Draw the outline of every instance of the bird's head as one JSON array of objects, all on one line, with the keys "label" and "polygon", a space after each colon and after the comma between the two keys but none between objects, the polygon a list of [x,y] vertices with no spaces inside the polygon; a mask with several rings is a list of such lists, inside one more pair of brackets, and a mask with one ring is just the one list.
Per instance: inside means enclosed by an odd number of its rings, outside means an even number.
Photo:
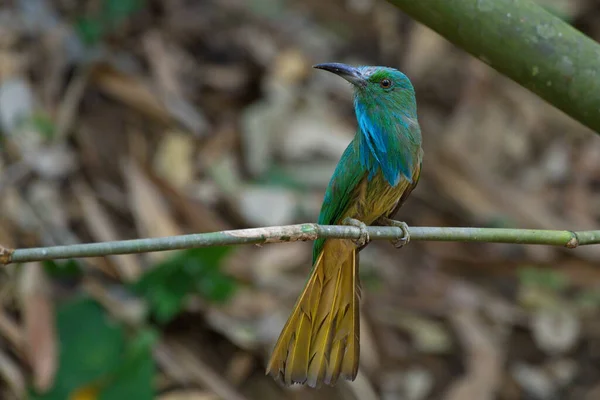
[{"label": "bird's head", "polygon": [[383,170],[384,177],[392,187],[397,184],[402,175],[409,181],[412,180],[413,167],[418,161],[421,150],[421,134],[417,119],[417,109],[414,89],[408,77],[398,70],[387,67],[360,66],[356,67],[338,63],[317,64],[313,67],[335,73],[351,83],[354,88],[354,106],[359,129],[359,145],[362,165],[372,169],[376,165]]},{"label": "bird's head", "polygon": [[314,68],[325,70],[338,75],[352,84],[354,89],[355,102],[368,107],[375,106],[386,108],[390,111],[394,111],[398,106],[408,112],[416,112],[416,106],[414,89],[412,84],[407,76],[401,72],[393,68],[376,66],[360,66],[356,67],[339,63],[325,63],[315,65]]}]

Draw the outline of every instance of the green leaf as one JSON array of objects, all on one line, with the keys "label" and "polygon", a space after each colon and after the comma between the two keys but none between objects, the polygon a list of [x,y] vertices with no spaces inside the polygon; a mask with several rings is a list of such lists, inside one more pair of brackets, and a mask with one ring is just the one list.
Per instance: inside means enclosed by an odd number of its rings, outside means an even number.
[{"label": "green leaf", "polygon": [[78,298],[60,306],[56,315],[60,353],[59,357],[60,363],[53,387],[48,393],[38,394],[31,390],[31,399],[44,400],[63,400],[72,398],[129,399],[151,400],[153,396],[152,382],[154,370],[154,366],[151,354],[151,346],[155,342],[156,334],[148,330],[141,331],[133,340],[127,340],[123,328],[109,317],[101,306],[90,298]]},{"label": "green leaf", "polygon": [[144,5],[144,0],[104,0],[103,5],[102,14],[105,20],[115,25],[120,23],[134,13],[142,9]]},{"label": "green leaf", "polygon": [[117,369],[121,361],[121,356],[125,347],[123,330],[116,324],[111,322],[100,305],[91,299],[83,298],[61,305],[57,313],[57,328],[60,348],[59,367],[52,390],[42,395],[32,394],[31,399],[48,400],[66,400],[72,392],[85,385],[97,380],[112,371]]},{"label": "green leaf", "polygon": [[365,261],[359,270],[360,282],[362,287],[366,290],[372,292],[378,292],[382,290],[383,285],[383,281],[381,276],[377,274],[377,270],[374,265],[373,265]]},{"label": "green leaf", "polygon": [[484,222],[484,226],[488,228],[516,228],[517,226],[515,222],[505,215],[496,215],[492,216]]},{"label": "green leaf", "polygon": [[222,303],[231,298],[236,288],[235,282],[231,278],[216,272],[218,273],[212,273],[200,278],[198,283],[197,290],[205,297],[215,302]]},{"label": "green leaf", "polygon": [[65,261],[51,260],[44,261],[43,264],[45,272],[51,277],[57,279],[69,279],[78,278],[82,275],[82,271],[77,261],[73,259],[70,259]]},{"label": "green leaf", "polygon": [[38,112],[33,114],[28,122],[40,135],[49,140],[54,138],[56,131],[56,127],[53,121],[47,114]]},{"label": "green leaf", "polygon": [[86,45],[92,46],[97,44],[100,40],[104,34],[106,29],[105,24],[100,20],[96,18],[90,17],[81,17],[76,21],[75,26],[75,30],[77,31],[80,38]]},{"label": "green leaf", "polygon": [[152,347],[158,338],[158,333],[151,330],[143,330],[131,341],[126,354],[124,362],[118,372],[114,375],[114,379],[102,389],[99,396],[99,400],[126,400],[133,399],[148,400],[153,399],[154,393],[152,382],[155,370],[152,354]]},{"label": "green leaf", "polygon": [[521,285],[528,287],[537,287],[553,291],[561,291],[565,289],[569,286],[569,282],[568,277],[564,274],[550,269],[546,269],[529,267],[525,267],[518,270],[518,275]]},{"label": "green leaf", "polygon": [[253,13],[259,16],[275,19],[279,18],[285,10],[285,1],[277,0],[251,0],[246,2],[249,10]]},{"label": "green leaf", "polygon": [[104,35],[116,29],[128,18],[133,14],[141,10],[145,4],[145,0],[103,0],[99,12],[92,15],[82,16],[78,18],[75,24],[75,28],[81,39],[84,43],[91,46],[95,45],[102,39]]},{"label": "green leaf", "polygon": [[133,291],[146,298],[150,306],[151,312],[159,323],[166,323],[179,313],[183,307],[187,295],[191,293],[198,293],[210,301],[221,302],[228,300],[236,289],[236,281],[221,272],[220,266],[225,256],[231,251],[231,247],[213,247],[200,249],[190,249],[179,252],[169,259],[164,261],[148,272],[133,286]]},{"label": "green leaf", "polygon": [[306,190],[307,186],[294,177],[289,174],[286,170],[276,165],[274,165],[262,176],[256,180],[257,183],[261,183],[266,185],[275,186],[280,186],[286,188],[297,190],[301,191]]},{"label": "green leaf", "polygon": [[600,292],[596,289],[586,289],[578,293],[575,299],[575,302],[581,309],[595,312],[600,306]]}]

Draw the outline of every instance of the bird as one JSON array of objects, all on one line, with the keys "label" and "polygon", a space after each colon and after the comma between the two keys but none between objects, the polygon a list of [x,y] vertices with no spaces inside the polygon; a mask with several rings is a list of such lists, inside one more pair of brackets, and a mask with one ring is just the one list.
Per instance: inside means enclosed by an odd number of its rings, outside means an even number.
[{"label": "bird", "polygon": [[355,66],[339,63],[322,63],[313,67],[336,74],[350,83],[353,89],[354,107],[358,127],[355,136],[343,153],[327,187],[318,220],[318,224],[331,225],[345,224],[357,226],[361,233],[359,239],[317,239],[313,245],[313,265],[307,282],[274,348],[265,372],[286,385],[303,384],[316,388],[324,385],[334,386],[340,377],[352,381],[357,377],[359,361],[359,311],[360,289],[358,273],[358,253],[370,240],[365,226],[374,224],[399,226],[404,235],[393,243],[398,247],[407,243],[410,237],[405,223],[391,219],[419,182],[423,155],[421,132],[417,117],[417,107],[414,88],[408,77],[397,69],[380,66]]}]

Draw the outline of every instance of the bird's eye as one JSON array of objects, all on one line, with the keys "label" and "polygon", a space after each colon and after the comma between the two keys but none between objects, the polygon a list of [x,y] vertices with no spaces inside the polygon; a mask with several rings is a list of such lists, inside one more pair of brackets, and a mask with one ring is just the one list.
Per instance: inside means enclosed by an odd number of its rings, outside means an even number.
[{"label": "bird's eye", "polygon": [[386,79],[381,80],[380,85],[382,88],[386,89],[391,87],[392,83],[390,79],[384,78]]}]

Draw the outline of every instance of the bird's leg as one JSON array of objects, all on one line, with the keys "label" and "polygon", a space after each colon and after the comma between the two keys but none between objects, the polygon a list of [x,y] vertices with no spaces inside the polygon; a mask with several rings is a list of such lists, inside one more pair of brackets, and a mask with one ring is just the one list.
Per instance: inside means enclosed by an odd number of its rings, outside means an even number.
[{"label": "bird's leg", "polygon": [[403,234],[402,238],[391,240],[391,243],[398,249],[402,247],[410,242],[410,235],[408,226],[405,222],[393,220],[385,217],[381,217],[376,221],[381,225],[398,227],[402,230]]},{"label": "bird's leg", "polygon": [[358,227],[360,230],[360,237],[357,239],[353,239],[353,242],[360,248],[367,244],[370,240],[369,235],[366,224],[359,220],[348,217],[343,220],[342,224],[347,225]]}]

